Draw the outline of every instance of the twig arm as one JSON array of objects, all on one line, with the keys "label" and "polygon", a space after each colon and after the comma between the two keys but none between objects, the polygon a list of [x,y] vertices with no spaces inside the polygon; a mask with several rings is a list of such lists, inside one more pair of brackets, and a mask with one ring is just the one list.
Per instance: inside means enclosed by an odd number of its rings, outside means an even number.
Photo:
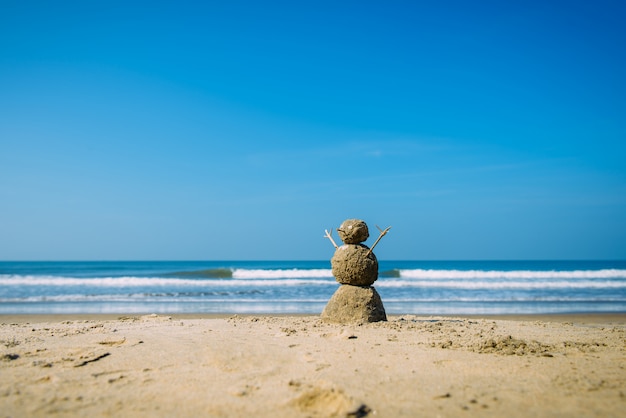
[{"label": "twig arm", "polygon": [[330,240],[332,244],[335,248],[336,250],[338,247],[338,245],[337,245],[332,237],[332,227],[329,232],[329,230],[325,230],[325,234],[324,237],[329,239]]},{"label": "twig arm", "polygon": [[380,235],[379,236],[376,240],[372,246],[369,250],[367,254],[368,257],[371,254],[375,247],[381,239],[382,237],[386,235],[391,228],[391,226],[388,227],[384,230],[383,230],[379,227],[376,224],[377,229],[380,231]]}]

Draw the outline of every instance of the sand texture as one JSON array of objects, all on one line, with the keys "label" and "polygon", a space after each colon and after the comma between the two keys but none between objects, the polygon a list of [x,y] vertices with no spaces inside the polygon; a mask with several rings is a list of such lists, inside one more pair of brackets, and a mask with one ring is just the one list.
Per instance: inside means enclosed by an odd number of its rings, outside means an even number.
[{"label": "sand texture", "polygon": [[370,286],[378,279],[378,262],[376,257],[367,246],[360,244],[344,244],[336,250],[331,260],[332,270],[333,275],[338,283],[359,286]]},{"label": "sand texture", "polygon": [[387,319],[385,310],[380,296],[374,287],[369,286],[365,287],[346,285],[340,285],[325,307],[321,314],[321,319],[326,322],[341,324],[361,324],[369,322],[385,321]]},{"label": "sand texture", "polygon": [[316,316],[251,316],[197,319],[150,315],[138,317],[36,321],[8,321],[0,316],[0,417],[84,416],[147,417],[420,417],[626,417],[626,357],[624,316],[605,323],[393,316],[386,322],[349,326],[324,323]]}]

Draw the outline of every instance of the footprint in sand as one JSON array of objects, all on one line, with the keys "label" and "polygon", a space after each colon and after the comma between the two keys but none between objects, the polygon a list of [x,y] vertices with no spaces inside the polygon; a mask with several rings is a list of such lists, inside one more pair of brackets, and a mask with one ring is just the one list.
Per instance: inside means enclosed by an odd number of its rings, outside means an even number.
[{"label": "footprint in sand", "polygon": [[[343,390],[332,387],[310,386],[290,403],[297,409],[311,417],[356,417],[360,418],[368,416],[372,410],[364,404],[355,400],[343,392]],[[302,390],[302,386],[298,384],[294,386]]]}]

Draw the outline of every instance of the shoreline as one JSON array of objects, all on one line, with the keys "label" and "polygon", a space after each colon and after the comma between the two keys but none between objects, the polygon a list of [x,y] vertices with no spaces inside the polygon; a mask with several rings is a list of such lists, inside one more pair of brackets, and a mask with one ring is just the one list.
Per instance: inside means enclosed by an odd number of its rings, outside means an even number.
[{"label": "shoreline", "polygon": [[[457,315],[447,314],[388,314],[389,318],[400,318],[404,316],[427,318],[456,318],[494,320],[525,321],[560,322],[571,322],[595,324],[602,323],[610,324],[615,323],[626,323],[626,312],[618,313],[563,313],[547,314],[543,313],[535,314],[461,314]],[[120,314],[111,313],[95,314],[73,314],[0,314],[0,324],[10,324],[74,321],[81,320],[117,320],[127,318],[137,318],[151,314],[146,313]],[[268,314],[264,313],[260,314],[247,313],[243,314],[237,313],[159,313],[158,316],[169,317],[176,320],[195,319],[226,319],[234,317],[251,318],[249,317],[268,318],[312,318],[319,317],[319,314],[292,314],[288,313]]]}]

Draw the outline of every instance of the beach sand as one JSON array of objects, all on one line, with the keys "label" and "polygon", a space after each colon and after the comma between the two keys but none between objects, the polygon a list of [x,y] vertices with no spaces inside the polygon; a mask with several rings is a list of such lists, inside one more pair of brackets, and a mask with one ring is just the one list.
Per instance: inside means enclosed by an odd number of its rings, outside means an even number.
[{"label": "beach sand", "polygon": [[324,324],[317,316],[247,316],[217,317],[144,315],[126,316],[0,316],[0,417],[76,416],[176,417],[459,417],[626,417],[626,315],[589,315],[526,317],[462,317],[390,316],[388,322],[348,326]]}]

